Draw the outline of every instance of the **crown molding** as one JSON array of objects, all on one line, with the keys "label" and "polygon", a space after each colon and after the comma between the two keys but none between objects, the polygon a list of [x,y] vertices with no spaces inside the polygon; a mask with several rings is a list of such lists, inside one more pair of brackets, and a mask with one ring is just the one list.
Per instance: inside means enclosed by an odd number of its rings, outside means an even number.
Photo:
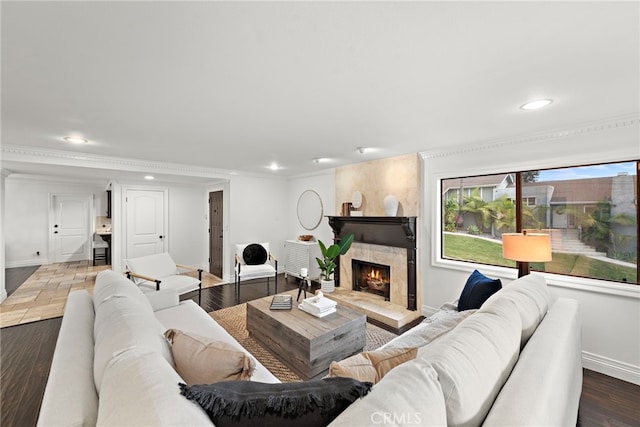
[{"label": "crown molding", "polygon": [[44,149],[32,147],[9,145],[3,145],[1,149],[3,161],[9,161],[89,168],[107,169],[121,171],[149,172],[162,173],[166,174],[217,179],[228,179],[235,176],[245,176],[277,178],[267,173],[263,174],[243,172],[167,162],[160,162],[90,154],[60,150]]},{"label": "crown molding", "polygon": [[467,154],[482,151],[507,147],[553,141],[575,136],[584,136],[617,130],[624,128],[637,127],[640,125],[640,117],[636,114],[635,113],[581,125],[579,126],[541,133],[530,134],[503,139],[486,141],[460,146],[453,149],[444,149],[418,153],[423,160]]}]

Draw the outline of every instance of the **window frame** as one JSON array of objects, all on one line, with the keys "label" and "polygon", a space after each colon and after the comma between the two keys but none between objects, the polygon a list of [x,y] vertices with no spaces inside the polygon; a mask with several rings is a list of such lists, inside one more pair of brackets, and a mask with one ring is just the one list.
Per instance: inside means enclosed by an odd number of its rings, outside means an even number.
[{"label": "window frame", "polygon": [[[537,202],[533,205],[528,204],[529,200],[536,197],[522,197],[522,172],[535,171],[566,169],[634,162],[636,166],[636,195],[635,199],[636,213],[636,245],[640,251],[640,207],[638,201],[640,197],[640,159],[630,159],[628,160],[615,160],[598,163],[591,163],[566,166],[530,167],[517,172],[499,172],[473,173],[463,176],[443,176],[437,177],[437,185],[439,197],[436,198],[437,212],[435,224],[437,231],[437,238],[434,242],[432,264],[436,266],[466,271],[471,271],[476,268],[481,268],[491,274],[502,275],[506,272],[510,274],[517,272],[517,268],[459,260],[444,257],[444,249],[443,182],[450,179],[462,179],[482,176],[511,174],[516,177],[515,182],[516,230],[522,230],[522,206],[526,199],[527,206],[537,206]],[[627,282],[550,272],[535,271],[534,273],[552,277],[554,281],[571,288],[582,289],[586,286],[596,291],[604,291],[610,294],[612,289],[624,292],[626,287],[631,287],[635,294],[640,290],[640,263],[636,262],[636,282]]]}]

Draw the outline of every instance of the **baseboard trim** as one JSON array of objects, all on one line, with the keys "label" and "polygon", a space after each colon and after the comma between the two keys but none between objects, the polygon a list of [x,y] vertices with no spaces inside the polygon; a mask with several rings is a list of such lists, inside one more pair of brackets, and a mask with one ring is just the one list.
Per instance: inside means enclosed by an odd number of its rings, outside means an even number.
[{"label": "baseboard trim", "polygon": [[638,385],[640,385],[640,367],[588,352],[584,351],[582,353],[582,359],[583,367],[618,379]]},{"label": "baseboard trim", "polygon": [[49,264],[48,260],[46,259],[38,259],[37,261],[33,260],[29,260],[17,261],[8,262],[5,264],[5,268],[11,268],[24,267],[37,266]]},{"label": "baseboard trim", "polygon": [[2,291],[0,293],[0,303],[1,303],[7,298],[7,294],[6,289],[2,289]]}]

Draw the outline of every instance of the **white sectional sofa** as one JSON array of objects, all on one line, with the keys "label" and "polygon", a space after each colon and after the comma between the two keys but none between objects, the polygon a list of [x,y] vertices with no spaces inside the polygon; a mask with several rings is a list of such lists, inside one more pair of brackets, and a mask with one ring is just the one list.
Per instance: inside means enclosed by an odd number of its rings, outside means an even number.
[{"label": "white sectional sofa", "polygon": [[[581,343],[581,326],[577,301],[563,298],[551,301],[544,277],[533,274],[513,281],[489,298],[479,310],[466,318],[452,330],[419,349],[416,359],[398,366],[377,383],[366,397],[353,403],[330,426],[407,425],[494,426],[575,426],[582,387]],[[415,336],[425,332],[417,327],[387,343],[385,347],[401,347],[421,340]]]},{"label": "white sectional sofa", "polygon": [[[469,316],[451,331],[419,349],[417,358],[393,369],[362,399],[355,402],[333,421],[332,426],[409,425],[511,426],[526,425],[575,425],[582,381],[580,327],[577,302],[561,298],[551,305],[544,280],[541,276],[528,276],[511,283],[493,296],[475,313]],[[98,274],[93,297],[84,291],[74,291],[69,296],[38,421],[38,426],[196,426],[213,425],[207,415],[199,406],[180,395],[178,383],[183,381],[173,368],[170,348],[161,335],[169,327],[224,341],[242,350],[239,343],[192,301],[178,302],[178,296],[172,291],[143,294],[124,277],[110,271]],[[276,383],[280,381],[257,361],[253,381]],[[423,328],[415,328],[387,344],[391,347],[413,342]]]},{"label": "white sectional sofa", "polygon": [[[179,302],[177,292],[170,290],[144,294],[126,278],[112,271],[105,271],[98,274],[92,298],[86,291],[76,291],[69,294],[38,421],[38,426],[192,426],[211,425],[210,419],[200,407],[180,395],[178,383],[183,381],[173,368],[170,347],[162,335],[166,329],[173,328],[226,342],[241,350],[242,346],[196,304],[190,300]],[[274,383],[280,382],[258,360],[252,380]]]}]

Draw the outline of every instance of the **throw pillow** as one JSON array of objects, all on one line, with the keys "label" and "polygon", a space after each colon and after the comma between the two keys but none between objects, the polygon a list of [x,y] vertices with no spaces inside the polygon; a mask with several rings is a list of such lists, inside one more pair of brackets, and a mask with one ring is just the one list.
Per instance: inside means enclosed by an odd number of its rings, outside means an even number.
[{"label": "throw pillow", "polygon": [[472,309],[479,309],[488,298],[502,288],[500,279],[491,279],[485,276],[477,270],[474,271],[467,280],[458,302],[458,311],[462,311]]},{"label": "throw pillow", "polygon": [[171,344],[171,349],[176,371],[184,380],[188,384],[204,384],[230,380],[249,380],[255,369],[255,360],[245,352],[241,351],[226,343],[195,335],[191,335],[175,329],[170,329],[165,332],[165,336]]},{"label": "throw pillow", "polygon": [[372,385],[349,378],[327,378],[294,383],[264,383],[249,381],[227,381],[214,384],[188,386],[180,383],[181,395],[199,404],[206,412],[217,427],[236,426],[250,427],[276,426],[280,427],[293,426],[326,426],[355,400],[366,395],[370,390]]},{"label": "throw pillow", "polygon": [[347,377],[356,379],[360,381],[372,382],[374,384],[378,382],[390,371],[397,366],[408,361],[416,358],[417,352],[417,348],[386,348],[367,352],[363,352],[345,359],[339,362],[332,362],[329,369],[329,377]]},{"label": "throw pillow", "polygon": [[257,243],[253,243],[246,246],[243,252],[243,259],[247,265],[259,265],[264,264],[267,260],[268,256],[267,252],[263,246]]}]

